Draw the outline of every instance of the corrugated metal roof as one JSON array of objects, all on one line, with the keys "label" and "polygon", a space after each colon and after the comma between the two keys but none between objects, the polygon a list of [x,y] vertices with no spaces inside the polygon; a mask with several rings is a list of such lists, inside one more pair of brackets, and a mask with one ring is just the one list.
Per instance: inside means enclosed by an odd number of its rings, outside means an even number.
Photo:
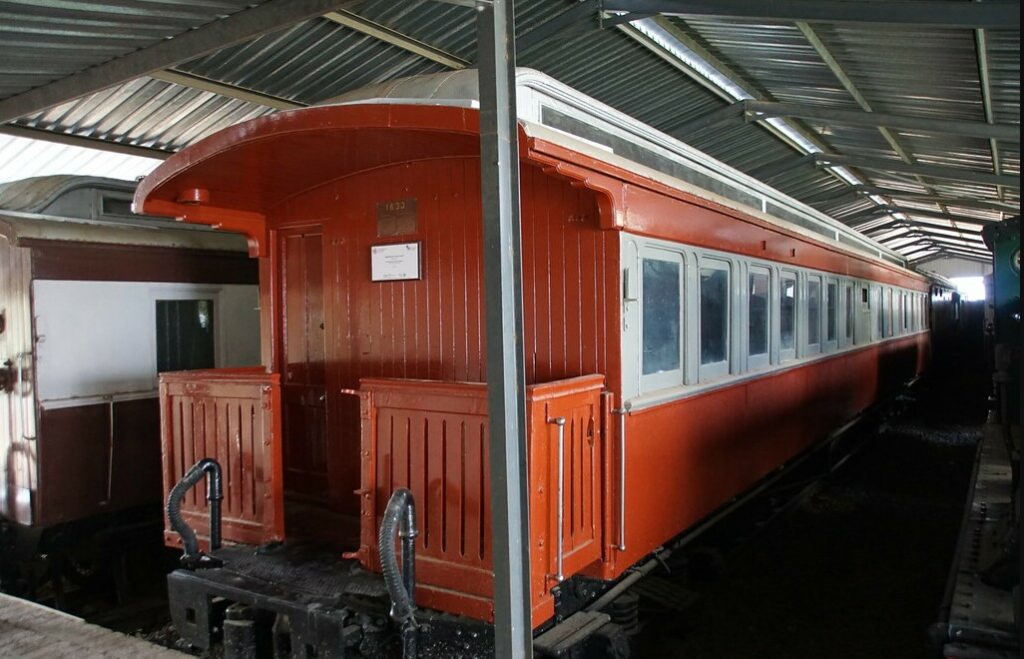
[{"label": "corrugated metal roof", "polygon": [[30,177],[64,174],[77,174],[120,179],[130,181],[147,174],[160,164],[161,160],[147,158],[18,137],[0,135],[0,184]]},{"label": "corrugated metal roof", "polygon": [[260,0],[191,0],[187,2],[168,2],[164,0],[122,0],[118,2],[103,2],[83,0],[40,3],[22,0],[0,2],[0,99],[75,73],[94,65],[126,54],[258,4]]},{"label": "corrugated metal roof", "polygon": [[119,144],[147,148],[172,153],[225,127],[272,112],[271,108],[148,78],[138,78],[127,83],[18,119],[16,125],[45,130],[67,135],[97,139]]},{"label": "corrugated metal roof", "polygon": [[442,66],[399,48],[324,19],[315,19],[243,44],[223,49],[213,54],[178,67],[182,71],[282,98],[310,104],[333,97],[350,90],[396,78],[445,70]]},{"label": "corrugated metal roof", "polygon": [[[598,29],[594,15],[585,22],[590,30],[565,32],[520,50],[520,64],[538,69],[745,172],[764,173],[768,183],[837,217],[859,224],[877,203],[814,165],[764,126],[738,120],[682,135],[684,124],[725,106],[726,101],[618,28]],[[27,2],[0,3],[0,98],[73,73],[259,3],[236,0],[131,0],[114,4],[83,0],[42,6]],[[975,30],[816,23],[811,28],[875,112],[980,122],[986,119]],[[177,66],[178,71],[233,88],[307,104],[397,77],[443,70],[445,66],[400,46],[319,17]],[[172,152],[224,127],[272,111],[256,99],[241,100],[145,77],[17,120],[20,126]],[[756,98],[850,110],[862,108],[797,24],[699,19],[669,19],[672,25],[734,71]],[[1019,188],[851,168],[855,178],[870,186],[913,193],[917,199],[895,199],[903,213],[886,219],[916,222],[916,228],[895,230],[901,250],[918,256],[965,226],[935,216],[945,214],[982,221],[1000,219],[1000,210],[1019,209]],[[358,15],[469,63],[476,59],[476,13],[473,8],[430,0],[367,0],[353,6]],[[1020,176],[1020,145],[998,142],[998,166],[989,140],[893,129],[890,133],[909,162],[964,170]],[[993,122],[1020,125],[1020,32],[1009,29],[984,31]],[[805,120],[785,120],[835,153],[901,160],[890,141],[879,129]],[[515,4],[520,37],[576,5],[572,0],[521,0]],[[963,198],[1005,204],[1001,207],[933,203],[920,196]]]}]

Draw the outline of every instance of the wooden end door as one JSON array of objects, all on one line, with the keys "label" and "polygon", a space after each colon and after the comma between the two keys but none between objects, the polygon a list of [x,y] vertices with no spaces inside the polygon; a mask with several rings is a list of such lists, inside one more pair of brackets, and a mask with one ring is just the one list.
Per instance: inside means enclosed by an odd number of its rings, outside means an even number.
[{"label": "wooden end door", "polygon": [[323,272],[323,236],[321,227],[306,227],[279,231],[281,306],[282,311],[280,367],[282,387],[285,488],[287,493],[324,502],[328,499],[326,412],[325,348]]}]

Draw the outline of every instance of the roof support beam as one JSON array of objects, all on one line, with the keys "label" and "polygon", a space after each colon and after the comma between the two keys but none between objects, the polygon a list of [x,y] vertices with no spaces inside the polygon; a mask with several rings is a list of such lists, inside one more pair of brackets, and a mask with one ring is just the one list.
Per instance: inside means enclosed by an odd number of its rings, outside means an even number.
[{"label": "roof support beam", "polygon": [[899,229],[906,229],[905,232],[884,239],[874,238],[879,242],[885,244],[901,238],[916,237],[928,239],[938,239],[942,238],[966,245],[984,246],[984,242],[980,233],[974,232],[965,234],[961,234],[952,229],[946,229],[942,231],[936,231],[926,230],[912,225],[908,226],[901,222],[898,226],[894,226],[876,229],[866,233],[873,236],[882,233]]},{"label": "roof support beam", "polygon": [[[938,245],[947,246],[966,251],[975,251],[979,253],[988,252],[983,242],[964,241],[956,238],[933,234],[907,233],[886,239],[877,241],[883,244],[890,244],[899,240],[909,238],[916,239],[924,243],[930,243]],[[915,239],[903,245],[904,247],[915,243]]]},{"label": "roof support beam", "polygon": [[883,158],[859,156],[852,156],[829,153],[814,154],[814,159],[818,167],[846,166],[890,172],[905,173],[919,176],[974,183],[985,185],[1000,185],[1020,189],[1020,176],[1000,175],[949,167],[916,163],[912,164]]},{"label": "roof support beam", "polygon": [[992,259],[991,253],[986,256],[970,254],[959,254],[951,253],[941,249],[936,253],[929,253],[935,248],[926,248],[914,252],[917,256],[907,258],[917,263],[921,264],[953,256],[979,262],[990,263]]},{"label": "roof support beam", "polygon": [[786,0],[773,0],[769,3],[758,0],[603,0],[603,10],[728,19],[747,19],[778,22],[875,23],[967,28],[1016,29],[1020,22],[1019,3],[998,2],[994,3],[940,2],[930,1],[910,2],[904,1],[863,3],[846,1]]},{"label": "roof support beam", "polygon": [[[909,210],[895,206],[889,207],[882,206],[871,209],[872,213],[856,214],[841,219],[844,223],[852,219],[864,219],[870,217],[876,217],[888,214],[901,213],[908,216],[910,222],[914,222],[914,216],[980,226],[999,223],[996,221],[944,213],[940,213],[932,211],[916,210]],[[862,230],[872,220],[867,220],[851,226],[858,230]]]},{"label": "roof support beam", "polygon": [[106,88],[195,58],[236,43],[248,40],[326,13],[346,4],[350,4],[355,0],[269,0],[262,4],[159,42],[150,46],[84,70],[78,73],[0,101],[0,122],[4,122],[96,92]]},{"label": "roof support beam", "polygon": [[854,186],[854,189],[865,194],[872,194],[911,202],[938,203],[945,205],[996,211],[1015,214],[1019,212],[1019,205],[976,199],[946,196],[939,194],[925,194],[875,186],[866,185]]},{"label": "roof support beam", "polygon": [[931,239],[940,237],[929,236],[921,240],[921,242],[933,244],[945,248],[958,249],[967,252],[980,255],[987,252],[987,248],[981,243],[966,245],[962,245],[946,240],[937,239],[936,241]]},{"label": "roof support beam", "polygon": [[37,140],[47,141],[59,144],[93,149],[115,153],[162,160],[167,158],[173,153],[166,151],[131,145],[121,144],[111,141],[60,133],[52,131],[14,125],[2,125],[0,129],[0,134]]},{"label": "roof support beam", "polygon": [[470,67],[471,63],[424,42],[415,39],[391,28],[365,18],[353,12],[340,9],[324,14],[323,18],[344,26],[420,56],[452,69],[458,70]]},{"label": "roof support beam", "polygon": [[743,102],[746,121],[757,121],[770,117],[795,117],[805,119],[818,119],[830,123],[858,126],[883,127],[914,130],[933,133],[949,134],[1020,143],[1020,126],[1013,125],[966,121],[958,121],[918,117],[911,117],[875,112],[866,112],[844,110],[799,104],[749,100]]},{"label": "roof support beam", "polygon": [[[865,112],[873,112],[873,108],[867,99],[858,88],[842,66],[811,25],[804,22],[798,22],[797,27],[833,73],[838,80]],[[878,131],[898,156],[907,164],[914,164],[914,159],[909,151],[903,146],[894,133],[884,126],[878,126]],[[919,177],[915,179],[924,186],[924,183]],[[945,211],[945,207],[940,205],[940,210]],[[925,187],[931,192],[931,188]]]},{"label": "roof support beam", "polygon": [[[977,55],[979,77],[986,122],[990,124],[994,123],[991,83],[989,72],[987,52],[987,38],[983,29],[975,29],[975,48]],[[990,139],[989,143],[992,160],[994,174],[998,175],[1002,174],[1001,154],[996,140]],[[1002,187],[997,187],[997,194],[1000,200],[1005,199],[1005,192]]]},{"label": "roof support beam", "polygon": [[304,104],[261,93],[252,91],[206,78],[174,70],[163,70],[150,73],[149,77],[166,82],[199,90],[247,102],[261,105],[279,110],[287,110],[308,107]]}]

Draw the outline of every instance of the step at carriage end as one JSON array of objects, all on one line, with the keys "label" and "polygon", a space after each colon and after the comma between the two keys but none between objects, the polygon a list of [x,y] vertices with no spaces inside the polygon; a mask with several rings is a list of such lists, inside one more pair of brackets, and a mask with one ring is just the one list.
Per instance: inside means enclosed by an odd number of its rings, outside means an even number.
[{"label": "step at carriage end", "polygon": [[[493,622],[493,588],[487,400],[486,384],[381,378],[361,379],[361,518],[359,560],[368,570],[381,571],[377,541],[378,529],[389,498],[396,489],[409,488],[414,496],[419,527],[416,549],[416,605]],[[564,578],[583,573],[598,574],[596,567],[604,557],[606,529],[604,471],[606,461],[604,376],[590,375],[528,386],[527,391],[527,429],[531,556],[530,577],[534,627],[555,616],[554,590]]]}]

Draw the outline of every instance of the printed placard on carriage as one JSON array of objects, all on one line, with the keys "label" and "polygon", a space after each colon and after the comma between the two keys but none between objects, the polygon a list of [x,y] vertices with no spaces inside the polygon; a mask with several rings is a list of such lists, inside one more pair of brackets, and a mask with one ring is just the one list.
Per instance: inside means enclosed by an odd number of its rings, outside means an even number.
[{"label": "printed placard on carriage", "polygon": [[384,237],[399,236],[415,234],[418,229],[417,198],[408,198],[397,200],[379,202],[376,207],[377,231],[378,237]]},{"label": "printed placard on carriage", "polygon": [[371,247],[371,281],[385,281],[418,280],[420,276],[420,244],[415,242],[397,244],[377,245]]}]

